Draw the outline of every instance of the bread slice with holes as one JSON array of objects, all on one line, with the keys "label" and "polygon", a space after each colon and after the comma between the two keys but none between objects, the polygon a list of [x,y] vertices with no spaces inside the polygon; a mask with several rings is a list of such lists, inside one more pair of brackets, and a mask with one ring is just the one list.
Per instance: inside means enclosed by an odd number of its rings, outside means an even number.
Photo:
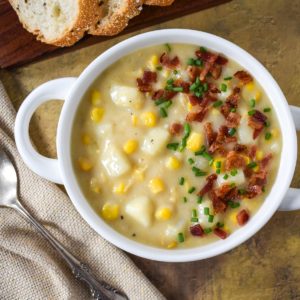
[{"label": "bread slice with holes", "polygon": [[138,15],[142,11],[143,0],[102,0],[102,5],[104,12],[103,18],[99,18],[95,24],[90,28],[89,33],[93,35],[103,35],[110,36],[115,35],[122,31],[128,24],[129,20]]},{"label": "bread slice with holes", "polygon": [[103,11],[97,0],[9,0],[9,1],[16,12],[24,28],[30,32],[36,35],[38,40],[50,44],[63,47],[64,46],[71,46],[80,39],[81,39],[90,26],[96,23],[101,18]]},{"label": "bread slice with holes", "polygon": [[163,6],[168,6],[172,4],[175,0],[145,0],[144,3],[144,4],[148,5]]}]

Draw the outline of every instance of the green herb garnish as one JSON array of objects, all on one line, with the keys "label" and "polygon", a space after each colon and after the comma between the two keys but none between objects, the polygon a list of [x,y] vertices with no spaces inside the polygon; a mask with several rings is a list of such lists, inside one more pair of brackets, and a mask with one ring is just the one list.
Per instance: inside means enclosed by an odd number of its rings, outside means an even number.
[{"label": "green herb garnish", "polygon": [[215,102],[214,101],[213,107],[216,108],[222,106],[223,102],[220,100]]},{"label": "green herb garnish", "polygon": [[168,149],[175,151],[178,149],[179,145],[179,143],[171,143],[167,144],[166,148],[167,146],[167,150]]},{"label": "green herb garnish", "polygon": [[183,243],[185,239],[183,233],[178,233],[177,239],[179,243]]},{"label": "green herb garnish", "polygon": [[226,92],[227,90],[227,85],[223,83],[222,83],[220,88],[222,92]]},{"label": "green herb garnish", "polygon": [[184,185],[185,180],[184,177],[181,177],[179,180],[179,185]]}]

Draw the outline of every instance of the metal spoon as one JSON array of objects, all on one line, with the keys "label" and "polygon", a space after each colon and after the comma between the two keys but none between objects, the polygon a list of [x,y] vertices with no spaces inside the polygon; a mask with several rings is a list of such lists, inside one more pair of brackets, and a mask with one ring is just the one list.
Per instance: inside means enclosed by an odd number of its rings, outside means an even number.
[{"label": "metal spoon", "polygon": [[0,207],[7,207],[14,208],[38,230],[42,236],[46,238],[53,247],[57,251],[70,267],[76,279],[86,282],[90,289],[92,297],[99,300],[128,300],[127,296],[121,292],[107,284],[106,282],[99,280],[92,274],[87,265],[81,262],[65,249],[62,244],[55,239],[40,223],[36,221],[32,215],[28,212],[18,200],[17,185],[17,175],[13,164],[4,151],[0,150]]}]

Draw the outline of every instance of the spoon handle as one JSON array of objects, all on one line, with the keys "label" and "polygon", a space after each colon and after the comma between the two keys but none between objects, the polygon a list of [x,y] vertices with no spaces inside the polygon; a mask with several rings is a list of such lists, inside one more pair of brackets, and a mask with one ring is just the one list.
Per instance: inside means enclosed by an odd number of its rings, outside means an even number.
[{"label": "spoon handle", "polygon": [[53,247],[57,251],[70,267],[76,279],[84,281],[89,287],[91,294],[94,299],[101,300],[128,300],[128,297],[124,294],[103,281],[98,279],[93,275],[88,266],[81,262],[75,257],[57,240],[25,209],[19,201],[15,201],[17,202],[12,206],[40,232],[42,236],[46,238]]}]

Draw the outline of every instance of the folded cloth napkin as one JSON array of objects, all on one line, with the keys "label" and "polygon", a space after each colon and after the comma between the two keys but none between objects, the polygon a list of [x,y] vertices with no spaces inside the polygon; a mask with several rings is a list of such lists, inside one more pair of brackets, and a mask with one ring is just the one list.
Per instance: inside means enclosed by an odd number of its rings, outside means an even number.
[{"label": "folded cloth napkin", "polygon": [[[20,185],[20,194],[21,200],[25,207],[60,241],[76,256],[83,262],[89,265],[97,277],[106,281],[113,286],[125,292],[130,299],[146,300],[165,299],[125,254],[103,239],[89,227],[76,211],[67,195],[55,185],[41,178],[29,170],[22,161],[16,149],[13,139],[13,131],[15,112],[1,82],[0,83],[0,148],[5,149],[14,158],[18,173]],[[0,210],[0,299],[33,299],[89,299],[89,292],[85,285],[75,279],[66,265],[44,239],[13,209],[4,208]]]}]

